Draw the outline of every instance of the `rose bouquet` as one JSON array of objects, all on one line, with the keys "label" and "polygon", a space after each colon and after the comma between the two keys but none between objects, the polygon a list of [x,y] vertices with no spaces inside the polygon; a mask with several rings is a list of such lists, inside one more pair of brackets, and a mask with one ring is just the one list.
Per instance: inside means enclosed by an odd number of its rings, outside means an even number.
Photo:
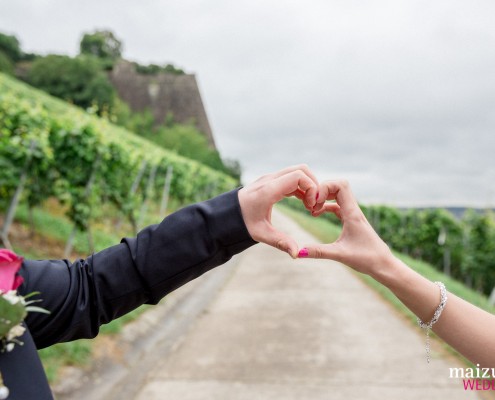
[{"label": "rose bouquet", "polygon": [[[23,278],[17,274],[21,267],[23,259],[11,251],[0,248],[0,353],[12,351],[16,345],[22,345],[23,344],[18,338],[24,334],[25,330],[23,322],[28,312],[37,312],[50,313],[46,310],[32,304],[41,300],[27,300],[31,297],[39,293],[35,292],[22,296],[17,293],[17,289],[23,283]],[[0,370],[0,400],[8,397],[8,390],[4,385]]]}]

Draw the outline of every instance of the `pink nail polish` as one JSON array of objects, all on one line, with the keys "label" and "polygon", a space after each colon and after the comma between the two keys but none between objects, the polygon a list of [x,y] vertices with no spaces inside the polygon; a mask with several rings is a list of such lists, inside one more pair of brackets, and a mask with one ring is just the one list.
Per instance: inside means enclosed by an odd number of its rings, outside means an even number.
[{"label": "pink nail polish", "polygon": [[298,256],[300,258],[304,258],[309,256],[309,252],[307,248],[303,248],[299,251]]}]

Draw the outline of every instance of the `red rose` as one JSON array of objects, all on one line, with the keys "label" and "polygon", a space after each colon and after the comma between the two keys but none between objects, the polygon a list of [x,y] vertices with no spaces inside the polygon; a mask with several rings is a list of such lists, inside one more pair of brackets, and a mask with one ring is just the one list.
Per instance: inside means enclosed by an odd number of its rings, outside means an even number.
[{"label": "red rose", "polygon": [[15,290],[23,283],[23,278],[17,274],[22,264],[23,258],[18,256],[10,250],[0,249],[0,292],[5,293],[11,290]]}]

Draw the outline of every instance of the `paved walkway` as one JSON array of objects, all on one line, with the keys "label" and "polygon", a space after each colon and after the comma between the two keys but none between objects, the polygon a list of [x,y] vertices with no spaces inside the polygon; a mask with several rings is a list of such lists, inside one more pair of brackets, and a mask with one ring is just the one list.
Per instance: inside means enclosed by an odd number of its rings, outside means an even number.
[{"label": "paved walkway", "polygon": [[[138,400],[166,399],[171,400],[209,400],[230,399],[234,400],[305,399],[382,399],[473,399],[475,394],[463,390],[462,382],[448,377],[450,367],[458,366],[453,359],[446,359],[434,352],[432,362],[428,365],[425,358],[425,339],[421,332],[399,316],[373,292],[343,266],[329,261],[303,260],[292,261],[288,256],[264,245],[257,245],[240,256],[231,276],[205,307],[203,312],[163,357],[157,357],[137,395]],[[289,219],[275,212],[276,225],[293,235],[300,244],[315,240]],[[160,353],[160,348],[155,348],[155,355]]]},{"label": "paved walkway", "polygon": [[[476,393],[463,391],[462,381],[449,378],[449,368],[459,366],[454,359],[434,349],[432,362],[428,365],[425,358],[425,337],[347,269],[337,263],[321,260],[292,260],[286,255],[264,245],[257,245],[223,266],[184,286],[167,297],[166,301],[127,326],[117,340],[105,340],[99,342],[100,355],[88,371],[74,370],[66,375],[55,391],[59,400],[118,400],[122,399],[159,400],[286,400],[429,399],[476,399]],[[315,240],[289,219],[275,212],[275,223],[302,244]]]}]

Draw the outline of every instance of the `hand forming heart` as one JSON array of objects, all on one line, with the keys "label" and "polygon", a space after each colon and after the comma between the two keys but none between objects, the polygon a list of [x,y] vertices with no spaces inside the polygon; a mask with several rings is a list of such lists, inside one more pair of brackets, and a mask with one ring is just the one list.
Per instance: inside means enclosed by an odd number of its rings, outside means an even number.
[{"label": "hand forming heart", "polygon": [[[336,260],[348,265],[361,272],[371,274],[392,255],[388,247],[376,233],[366,219],[355,198],[347,181],[329,181],[319,184],[314,175],[305,164],[287,168],[281,171],[264,176],[253,183],[239,190],[239,199],[243,216],[249,232],[254,240],[268,244],[287,252],[294,258],[298,257],[323,258]],[[341,235],[335,242],[328,244],[310,244],[298,252],[298,246],[294,239],[274,228],[271,222],[271,214],[273,205],[287,196],[295,196],[303,201],[306,208],[316,217],[326,212],[336,213],[343,225]]]},{"label": "hand forming heart", "polygon": [[[441,283],[440,305],[437,282],[433,283],[410,268],[394,255],[369,224],[346,181],[329,181],[319,184],[306,166],[297,166],[264,177],[239,191],[239,198],[246,225],[253,238],[286,251],[294,257],[297,252],[297,245],[293,239],[277,231],[271,224],[271,212],[273,205],[284,197],[294,195],[300,199],[315,218],[326,212],[334,213],[342,222],[342,233],[335,242],[326,244],[311,244],[300,250],[298,257],[306,257],[332,259],[343,263],[362,273],[369,275],[389,289],[406,306],[417,316],[421,327],[426,327],[427,342],[426,343],[427,359],[429,363],[429,330],[433,329],[437,335],[443,339],[467,358],[478,365],[494,365],[495,344],[492,333],[495,329],[495,320],[492,315],[449,293],[449,306],[444,310],[447,299],[445,288]],[[438,320],[441,312],[442,319]]]},{"label": "hand forming heart", "polygon": [[295,196],[302,200],[306,208],[311,211],[315,205],[318,186],[318,181],[306,165],[299,165],[290,167],[262,177],[253,183],[246,186],[239,191],[239,200],[243,217],[247,228],[251,236],[254,240],[268,244],[288,253],[295,259],[298,254],[298,246],[294,239],[274,228],[271,222],[271,217],[273,205],[288,196]]},{"label": "hand forming heart", "polygon": [[[319,197],[311,215],[317,217],[326,212],[333,212],[342,222],[342,233],[334,243],[308,245],[300,251],[299,257],[323,258],[336,260],[345,264],[360,272],[372,275],[378,271],[392,256],[391,251],[370,225],[358,204],[347,181],[326,181],[319,186]],[[326,200],[335,200],[335,203],[327,203]]]}]

